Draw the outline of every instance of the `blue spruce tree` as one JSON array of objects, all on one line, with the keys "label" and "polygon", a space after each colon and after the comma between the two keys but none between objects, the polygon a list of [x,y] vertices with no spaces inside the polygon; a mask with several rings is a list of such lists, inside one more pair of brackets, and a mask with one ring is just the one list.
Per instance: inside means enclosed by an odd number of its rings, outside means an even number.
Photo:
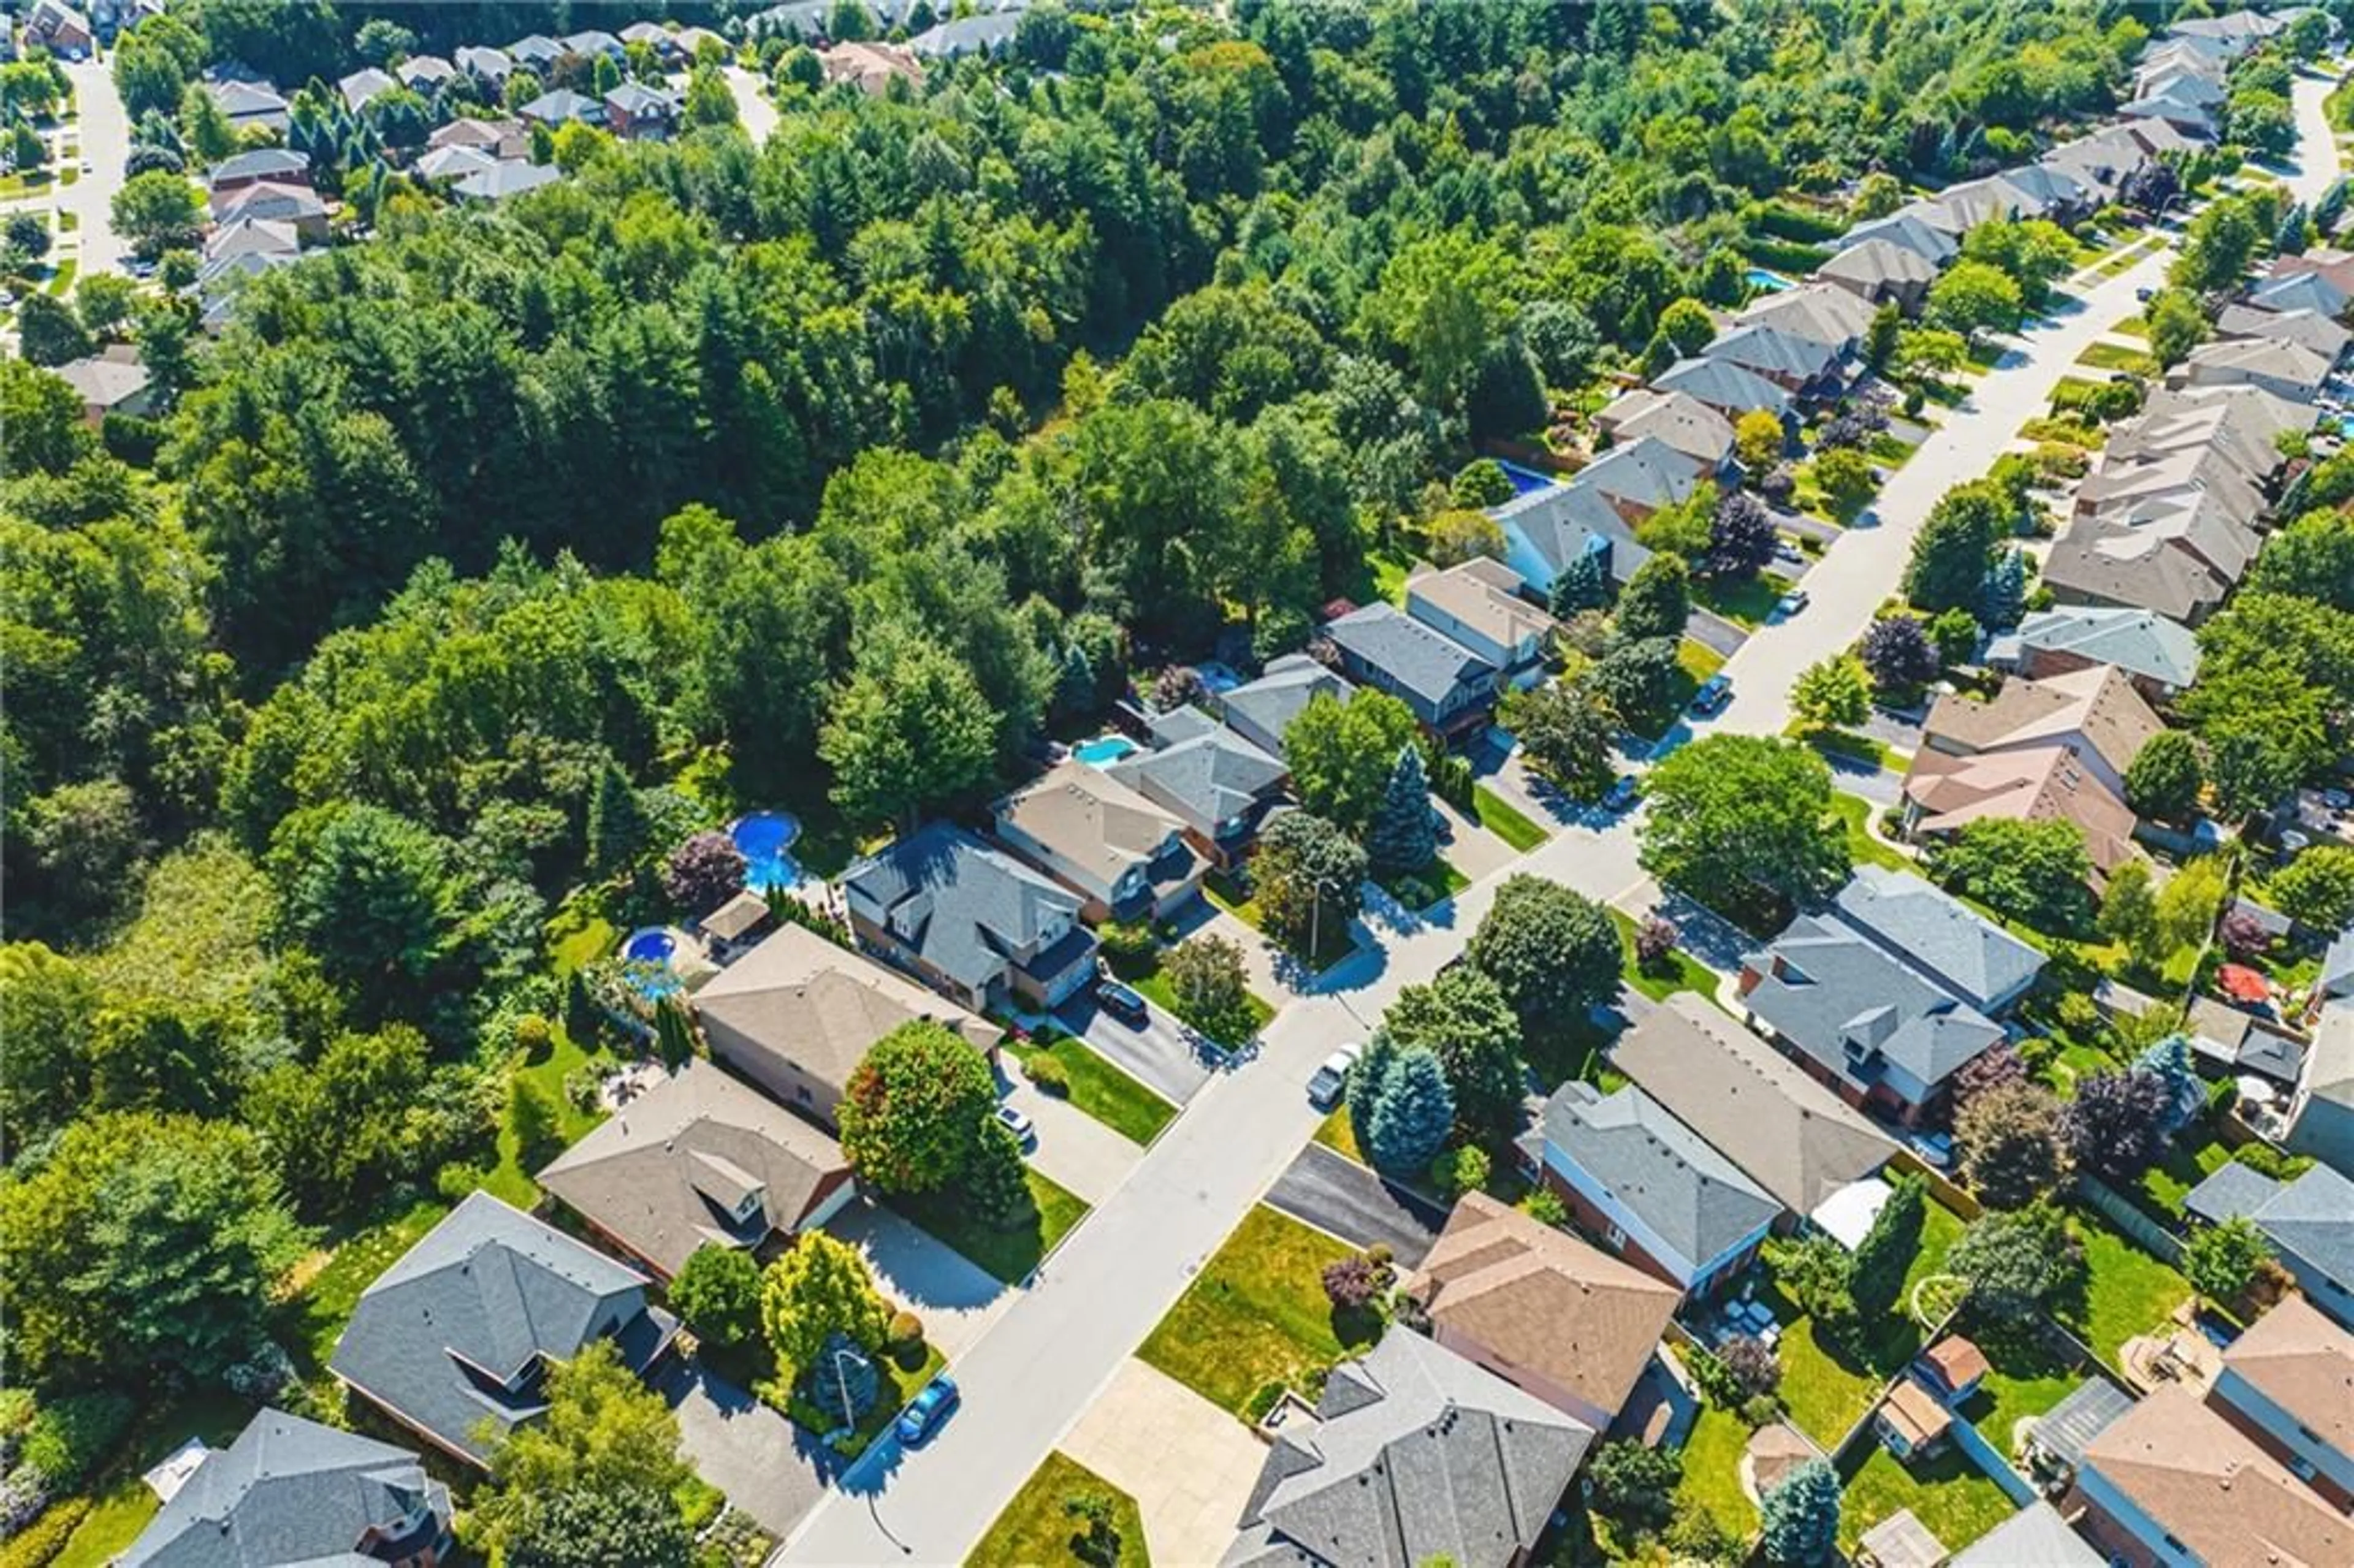
[{"label": "blue spruce tree", "polygon": [[1380,804],[1368,829],[1364,845],[1369,863],[1378,873],[1416,873],[1430,863],[1437,852],[1437,840],[1427,778],[1418,745],[1409,742],[1400,749]]},{"label": "blue spruce tree", "polygon": [[1988,630],[2008,630],[2017,627],[2024,614],[2026,597],[2026,572],[2024,557],[2018,549],[2003,549],[1988,570],[1980,592],[1978,619]]},{"label": "blue spruce tree", "polygon": [[1784,1568],[1822,1568],[1837,1560],[1837,1539],[1840,1512],[1840,1486],[1836,1473],[1827,1462],[1817,1458],[1804,1463],[1765,1497],[1761,1507],[1763,1552],[1766,1560]]},{"label": "blue spruce tree", "polygon": [[1373,1107],[1368,1151],[1377,1168],[1395,1172],[1420,1173],[1445,1144],[1454,1123],[1453,1096],[1438,1057],[1427,1048],[1416,1047],[1400,1054],[1389,1066]]}]

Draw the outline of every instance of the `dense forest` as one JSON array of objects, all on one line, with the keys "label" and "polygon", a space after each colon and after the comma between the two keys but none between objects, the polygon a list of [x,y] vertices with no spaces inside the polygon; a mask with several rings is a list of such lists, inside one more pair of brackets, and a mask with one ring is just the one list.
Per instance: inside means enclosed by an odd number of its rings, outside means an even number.
[{"label": "dense forest", "polygon": [[[1905,187],[1990,171],[2111,107],[2158,14],[2140,5],[1926,1],[1244,3],[1225,21],[1190,8],[1033,7],[1007,58],[938,63],[919,92],[824,87],[805,48],[773,38],[751,49],[782,115],[763,146],[720,124],[661,145],[574,138],[562,183],[492,210],[448,208],[392,177],[366,233],[251,282],[217,342],[169,296],[96,327],[139,340],[166,408],[90,432],[63,382],[17,359],[0,365],[8,447],[5,532],[8,935],[0,1118],[22,1175],[0,1188],[16,1362],[56,1388],[217,1378],[260,1352],[292,1233],[491,1153],[517,1020],[566,1009],[545,951],[559,906],[655,900],[647,859],[743,805],[790,804],[845,835],[985,798],[1049,727],[1098,713],[1136,669],[1219,650],[1243,663],[1301,646],[1316,607],[1404,561],[1476,440],[1521,436],[1648,350],[1676,302],[1737,302],[1746,270],[1896,203]],[[626,19],[519,4],[402,7],[197,0],[164,23],[293,89],[355,68],[367,26],[388,17],[438,48]]]}]

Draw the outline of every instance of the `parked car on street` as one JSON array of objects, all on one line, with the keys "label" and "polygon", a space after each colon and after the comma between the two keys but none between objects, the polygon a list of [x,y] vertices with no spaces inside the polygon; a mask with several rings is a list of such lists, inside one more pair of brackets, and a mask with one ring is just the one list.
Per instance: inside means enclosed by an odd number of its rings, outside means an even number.
[{"label": "parked car on street", "polygon": [[1730,701],[1733,688],[1731,679],[1721,673],[1709,676],[1698,688],[1691,703],[1691,711],[1702,715],[1712,715],[1721,710]]},{"label": "parked car on street", "polygon": [[950,1378],[944,1374],[936,1377],[916,1394],[901,1411],[896,1423],[896,1433],[903,1445],[913,1446],[924,1442],[961,1400],[960,1392]]},{"label": "parked car on street", "polygon": [[1796,615],[1804,609],[1810,601],[1808,592],[1801,587],[1787,592],[1776,604],[1776,612],[1778,617],[1786,619]]},{"label": "parked car on street", "polygon": [[1143,997],[1129,987],[1108,976],[1098,980],[1095,989],[1095,997],[1099,1009],[1134,1028],[1143,1028],[1149,1022],[1149,1009]]},{"label": "parked car on street", "polygon": [[1335,1050],[1319,1067],[1309,1082],[1308,1096],[1312,1106],[1320,1109],[1329,1109],[1338,1102],[1345,1087],[1348,1075],[1363,1051],[1363,1044],[1352,1043]]},{"label": "parked car on street", "polygon": [[1037,1139],[1034,1122],[1023,1111],[1008,1103],[1001,1102],[994,1112],[996,1120],[1009,1130],[1025,1149],[1034,1145]]}]

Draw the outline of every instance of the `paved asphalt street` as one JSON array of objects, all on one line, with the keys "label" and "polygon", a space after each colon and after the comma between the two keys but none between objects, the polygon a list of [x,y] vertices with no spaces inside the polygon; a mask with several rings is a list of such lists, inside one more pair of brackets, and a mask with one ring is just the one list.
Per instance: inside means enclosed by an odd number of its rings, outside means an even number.
[{"label": "paved asphalt street", "polygon": [[[814,1511],[782,1555],[801,1563],[957,1563],[1049,1450],[1055,1446],[1247,1211],[1293,1161],[1320,1119],[1303,1092],[1319,1061],[1337,1042],[1362,1038],[1403,985],[1426,980],[1459,952],[1506,871],[1479,880],[1417,929],[1342,962],[1267,1028],[1258,1060],[1210,1080],[1176,1123],[1048,1262],[1025,1298],[1015,1301],[954,1367],[964,1406],[920,1451],[881,1447]],[[2062,316],[2031,327],[1882,493],[1876,526],[1850,530],[1829,547],[1808,577],[1814,604],[1791,620],[1761,628],[1729,662],[1736,697],[1707,727],[1778,734],[1790,716],[1787,691],[1799,670],[1854,640],[1900,577],[1913,535],[1946,488],[1983,475],[2021,422],[2042,410],[2052,387],[2105,327],[2135,312],[2135,291],[2162,280],[2162,250],[2115,278],[2094,283]],[[1571,824],[1514,865],[1572,885],[1597,898],[1625,902],[1645,885],[1635,856],[1640,809],[1601,829]],[[2328,84],[2298,79],[2295,93],[2305,164],[2291,185],[2306,200],[2338,175],[2335,146],[2319,108]]]},{"label": "paved asphalt street", "polygon": [[79,159],[89,165],[89,173],[79,175],[73,185],[58,187],[58,207],[76,214],[79,240],[78,276],[113,269],[127,251],[111,228],[111,201],[125,181],[124,165],[130,148],[130,127],[122,102],[112,83],[111,58],[67,64],[63,67],[73,87],[78,114]]}]

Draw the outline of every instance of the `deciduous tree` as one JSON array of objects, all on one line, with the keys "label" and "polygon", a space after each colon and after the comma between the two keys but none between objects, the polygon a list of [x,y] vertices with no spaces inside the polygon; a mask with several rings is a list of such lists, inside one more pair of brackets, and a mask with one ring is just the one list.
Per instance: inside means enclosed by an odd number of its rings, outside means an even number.
[{"label": "deciduous tree", "polygon": [[1590,802],[1600,800],[1617,779],[1612,749],[1623,726],[1617,714],[1589,681],[1555,679],[1530,688],[1508,693],[1500,706],[1500,721],[1517,738],[1530,771],[1573,800]]},{"label": "deciduous tree", "polygon": [[1400,1047],[1425,1047],[1437,1054],[1446,1072],[1459,1122],[1484,1135],[1516,1131],[1523,1116],[1524,1075],[1520,1057],[1521,1024],[1501,987],[1480,969],[1468,963],[1444,971],[1429,983],[1404,987],[1382,1020],[1388,1039]]},{"label": "deciduous tree", "polygon": [[917,1020],[898,1026],[873,1045],[849,1078],[838,1112],[843,1156],[863,1182],[888,1194],[934,1192],[960,1179],[977,1161],[981,1128],[993,1118],[997,1091],[988,1065],[970,1043],[943,1024]]},{"label": "deciduous tree", "polygon": [[1619,636],[1627,641],[1681,637],[1688,619],[1690,605],[1688,569],[1682,560],[1671,555],[1658,554],[1638,569],[1619,595],[1614,621]]},{"label": "deciduous tree", "polygon": [[2023,1081],[1973,1096],[1957,1112],[1955,1127],[1964,1178],[1979,1197],[1995,1209],[2021,1209],[2052,1193],[2066,1172],[2065,1141],[2060,1107],[2054,1097],[2039,1085]]},{"label": "deciduous tree", "polygon": [[1524,872],[1503,882],[1465,950],[1471,966],[1491,980],[1527,1030],[1570,1028],[1592,1008],[1617,996],[1625,960],[1624,944],[1606,910],[1576,890]]},{"label": "deciduous tree", "polygon": [[780,1361],[801,1373],[813,1370],[826,1343],[838,1334],[870,1354],[880,1351],[887,1334],[892,1311],[876,1288],[864,1257],[853,1246],[819,1229],[806,1231],[762,1274],[758,1306],[760,1324],[769,1344]]},{"label": "deciduous tree", "polygon": [[492,1453],[489,1485],[476,1493],[473,1520],[483,1545],[503,1551],[509,1541],[531,1538],[529,1524],[534,1509],[567,1493],[584,1492],[610,1499],[642,1489],[668,1501],[694,1474],[679,1455],[679,1425],[666,1403],[622,1361],[612,1340],[601,1338],[546,1372],[543,1393],[546,1409],[539,1418],[510,1428]]},{"label": "deciduous tree", "polygon": [[1651,769],[1645,785],[1650,807],[1643,832],[1641,864],[1662,882],[1707,900],[1750,888],[1795,902],[1827,895],[1845,882],[1850,868],[1844,827],[1833,810],[1828,765],[1806,747],[1776,739],[1719,733],[1682,747]]},{"label": "deciduous tree", "polygon": [[911,824],[922,811],[965,797],[987,783],[994,767],[999,716],[963,661],[915,631],[904,629],[869,637],[862,645],[852,678],[838,694],[818,739],[818,754],[834,772],[834,802],[854,822]]},{"label": "deciduous tree", "polygon": [[1968,1283],[1970,1306],[1988,1320],[2027,1320],[2084,1277],[2084,1252],[2059,1209],[2040,1202],[2015,1213],[1991,1213],[1972,1223],[1947,1256],[1946,1267]]},{"label": "deciduous tree", "polygon": [[2272,1245],[2253,1220],[2243,1215],[2234,1215],[2217,1223],[2196,1227],[2183,1244],[2181,1261],[2183,1275],[2208,1299],[2225,1304],[2236,1302],[2251,1285],[2260,1268],[2274,1256]]},{"label": "deciduous tree", "polygon": [[2087,929],[2094,911],[2088,884],[2092,867],[2081,827],[2064,818],[2031,820],[1982,817],[1934,844],[1930,862],[1938,879],[1948,887],[1983,902],[2002,916],[2053,935],[2071,936]]},{"label": "deciduous tree", "polygon": [[2168,821],[2183,821],[2195,812],[2204,780],[2202,762],[2196,739],[2186,730],[2166,729],[2149,738],[2132,760],[2125,775],[2126,802],[2138,813]]},{"label": "deciduous tree", "polygon": [[705,1242],[690,1255],[669,1287],[669,1303],[699,1338],[717,1345],[729,1346],[744,1343],[761,1325],[762,1280],[760,1268],[748,1250]]},{"label": "deciduous tree", "polygon": [[1846,727],[1862,723],[1870,715],[1872,688],[1872,675],[1861,659],[1852,654],[1834,654],[1801,671],[1792,691],[1792,707],[1801,720],[1811,727]]},{"label": "deciduous tree", "polygon": [[1323,932],[1344,930],[1360,910],[1367,865],[1364,852],[1333,823],[1305,810],[1277,816],[1265,829],[1251,865],[1254,890],[1267,929],[1299,950],[1323,940]]}]

